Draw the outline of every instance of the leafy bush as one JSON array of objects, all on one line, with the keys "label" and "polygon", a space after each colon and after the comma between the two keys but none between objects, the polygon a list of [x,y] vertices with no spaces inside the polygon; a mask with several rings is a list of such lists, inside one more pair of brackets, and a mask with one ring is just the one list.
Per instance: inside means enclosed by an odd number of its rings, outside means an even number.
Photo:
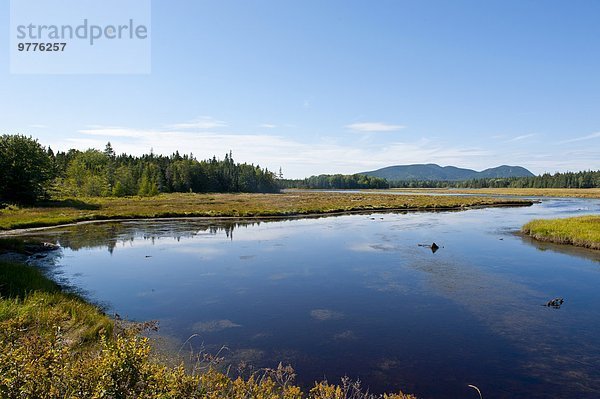
[{"label": "leafy bush", "polygon": [[45,196],[51,180],[54,176],[51,158],[43,147],[35,139],[21,135],[1,135],[0,140],[0,199],[17,202],[31,203]]}]

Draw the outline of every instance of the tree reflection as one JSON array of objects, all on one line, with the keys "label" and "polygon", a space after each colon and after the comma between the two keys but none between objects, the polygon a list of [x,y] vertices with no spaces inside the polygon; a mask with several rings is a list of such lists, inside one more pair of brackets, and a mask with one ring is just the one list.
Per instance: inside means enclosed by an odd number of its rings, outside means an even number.
[{"label": "tree reflection", "polygon": [[137,239],[150,240],[153,246],[158,239],[172,238],[179,241],[183,238],[190,238],[202,234],[208,234],[214,236],[224,234],[227,239],[233,240],[235,229],[241,227],[258,226],[264,222],[258,221],[249,222],[229,221],[199,221],[177,220],[167,220],[163,221],[138,221],[95,223],[80,224],[37,234],[43,240],[57,243],[62,247],[73,250],[106,248],[112,254],[118,244],[132,243]]}]

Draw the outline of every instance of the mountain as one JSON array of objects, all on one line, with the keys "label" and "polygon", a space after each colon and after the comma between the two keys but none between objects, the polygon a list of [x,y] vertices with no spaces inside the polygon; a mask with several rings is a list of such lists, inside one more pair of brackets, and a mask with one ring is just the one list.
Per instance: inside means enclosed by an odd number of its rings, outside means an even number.
[{"label": "mountain", "polygon": [[442,167],[436,164],[415,164],[411,165],[400,165],[387,167],[372,171],[359,173],[365,175],[384,178],[390,181],[400,181],[417,180],[422,181],[426,180],[439,181],[441,180],[452,181],[466,180],[484,178],[531,177],[535,175],[528,170],[519,166],[511,166],[503,165],[498,167],[486,169],[480,172],[474,170],[450,166]]}]

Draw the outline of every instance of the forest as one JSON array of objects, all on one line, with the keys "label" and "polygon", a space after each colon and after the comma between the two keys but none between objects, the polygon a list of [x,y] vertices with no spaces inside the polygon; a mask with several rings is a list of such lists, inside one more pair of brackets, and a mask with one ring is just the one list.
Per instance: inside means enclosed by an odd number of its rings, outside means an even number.
[{"label": "forest", "polygon": [[600,169],[599,171],[559,172],[553,174],[545,173],[541,175],[530,177],[496,178],[475,179],[462,181],[394,181],[388,185],[392,188],[600,188]]},{"label": "forest", "polygon": [[313,176],[303,179],[288,180],[290,179],[280,181],[280,187],[285,188],[314,189],[384,189],[389,188],[389,182],[385,179],[358,174],[350,175],[334,174],[336,175],[325,175]]},{"label": "forest", "polygon": [[156,155],[152,153],[139,156],[123,154],[117,155],[109,142],[103,151],[92,149],[81,151],[72,149],[65,152],[55,152],[50,148],[45,148],[35,139],[20,135],[1,135],[0,140],[0,198],[5,201],[30,202],[45,198],[51,195],[75,197],[90,196],[114,196],[119,197],[135,195],[152,196],[160,193],[183,192],[278,192],[279,188],[276,175],[268,170],[257,165],[235,162],[230,151],[223,159],[214,158],[200,161],[191,154],[180,155],[178,151],[170,156]]},{"label": "forest", "polygon": [[496,178],[485,178],[460,181],[426,180],[390,181],[386,179],[357,174],[353,175],[326,175],[312,176],[308,178],[295,180],[283,179],[279,183],[282,188],[319,189],[375,189],[398,188],[600,188],[600,171],[580,171],[582,172],[546,173],[538,176],[530,177]]}]

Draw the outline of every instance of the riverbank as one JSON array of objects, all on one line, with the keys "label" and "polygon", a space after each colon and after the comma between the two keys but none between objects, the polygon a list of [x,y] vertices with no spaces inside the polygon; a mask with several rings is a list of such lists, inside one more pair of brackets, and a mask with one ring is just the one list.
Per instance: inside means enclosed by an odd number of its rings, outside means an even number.
[{"label": "riverbank", "polygon": [[288,192],[279,194],[163,194],[153,197],[96,198],[60,199],[39,204],[32,207],[21,207],[12,205],[0,211],[0,230],[54,226],[85,221],[102,220],[150,218],[187,217],[234,217],[238,218],[287,217],[365,211],[400,211],[457,210],[478,207],[503,206],[531,206],[531,201],[516,199],[504,199],[485,197],[476,197],[412,195],[402,195],[371,193],[300,192]]},{"label": "riverbank", "polygon": [[[103,397],[138,398],[168,397],[241,399],[246,397],[282,399],[343,399],[347,398],[368,399],[380,397],[359,392],[351,382],[338,386],[319,381],[307,394],[293,384],[293,370],[288,367],[262,370],[244,378],[233,378],[209,367],[201,372],[196,368],[187,371],[183,366],[172,367],[164,365],[152,352],[150,340],[142,335],[144,325],[136,324],[127,326],[106,316],[100,309],[74,294],[64,292],[62,288],[44,275],[38,268],[18,261],[6,261],[7,256],[12,259],[25,258],[28,254],[16,252],[32,243],[20,244],[13,240],[1,239],[0,244],[0,397],[7,399],[29,397],[41,398],[74,397],[98,398]],[[397,394],[384,396],[390,399],[415,399],[413,395]]]},{"label": "riverbank", "polygon": [[523,226],[522,232],[538,240],[562,244],[566,244],[600,250],[600,216],[582,216],[577,217],[558,219],[544,219],[534,220]]},{"label": "riverbank", "polygon": [[488,195],[503,196],[547,197],[563,197],[586,198],[600,198],[600,188],[578,189],[554,188],[492,188],[470,189],[440,188],[441,189],[431,188],[425,188],[421,189],[391,189],[391,191],[407,192],[429,194],[433,193],[437,195],[450,194]]}]

